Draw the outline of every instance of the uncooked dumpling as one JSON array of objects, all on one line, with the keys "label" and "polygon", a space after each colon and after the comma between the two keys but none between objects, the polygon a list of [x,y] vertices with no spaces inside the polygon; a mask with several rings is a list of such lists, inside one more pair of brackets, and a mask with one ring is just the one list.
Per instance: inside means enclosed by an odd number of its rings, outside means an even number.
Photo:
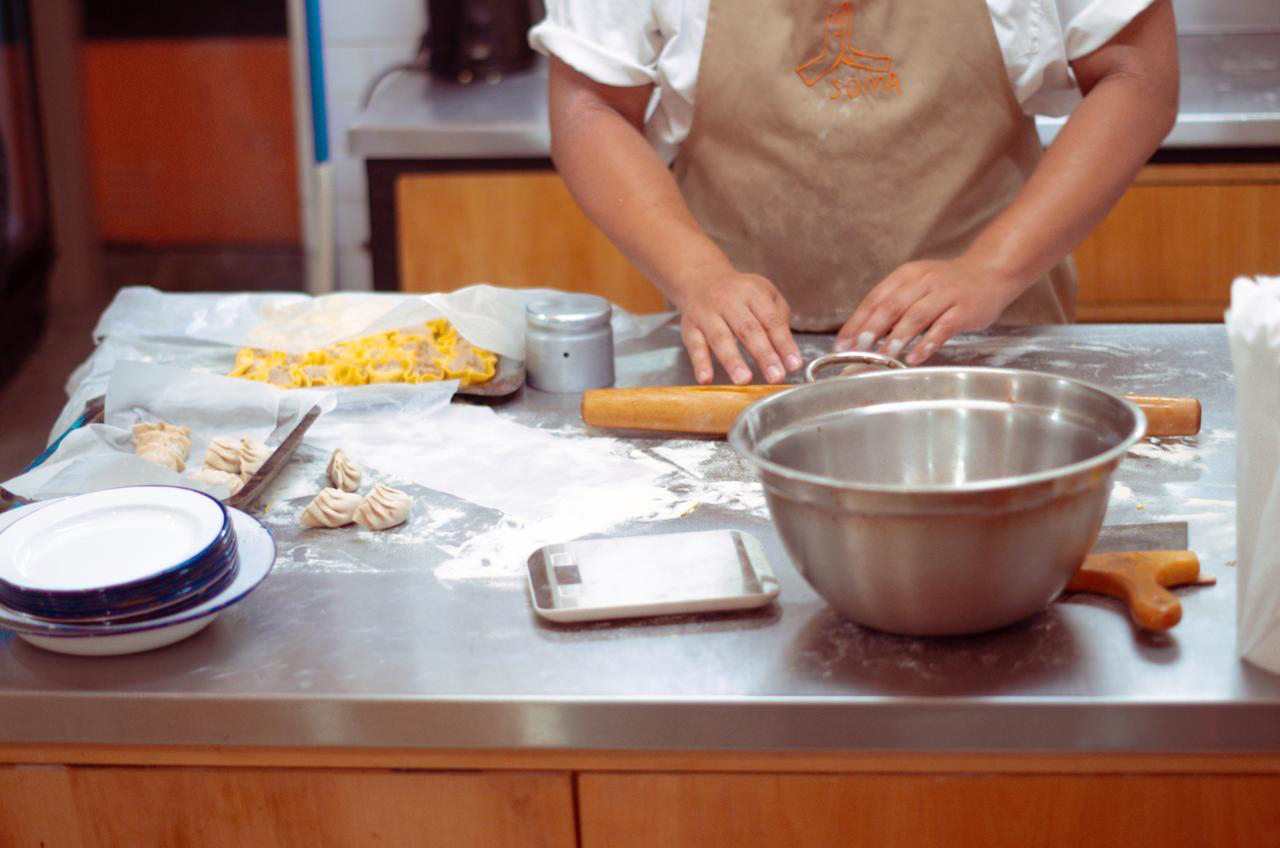
[{"label": "uncooked dumpling", "polygon": [[347,492],[355,492],[359,487],[362,477],[362,470],[360,466],[352,461],[341,449],[335,449],[327,468],[327,475],[333,486]]},{"label": "uncooked dumpling", "polygon": [[241,466],[240,445],[236,439],[228,437],[216,437],[209,444],[203,463],[203,467],[222,471],[233,474],[239,475]]},{"label": "uncooked dumpling", "polygon": [[216,469],[206,467],[189,475],[190,479],[212,486],[226,485],[229,489],[229,495],[234,495],[243,485],[243,481],[240,476]]},{"label": "uncooked dumpling", "polygon": [[178,472],[184,471],[190,445],[190,428],[171,425],[163,421],[137,423],[132,429],[135,439],[135,453],[138,457]]},{"label": "uncooked dumpling", "polygon": [[133,425],[132,430],[135,438],[154,432],[169,433],[183,436],[185,438],[189,438],[191,431],[189,427],[173,425],[160,420],[145,422]]},{"label": "uncooked dumpling", "polygon": [[177,472],[185,470],[185,463],[178,455],[163,445],[152,445],[136,451],[137,457]]},{"label": "uncooked dumpling", "polygon": [[166,447],[183,459],[185,459],[190,449],[190,439],[178,431],[166,431],[152,430],[140,434],[135,437],[135,452],[139,451],[148,446],[159,445]]},{"label": "uncooked dumpling", "polygon": [[351,523],[362,501],[359,495],[334,488],[325,488],[304,510],[300,519],[302,526],[311,528],[338,527]]},{"label": "uncooked dumpling", "polygon": [[252,475],[257,472],[273,452],[263,442],[246,437],[241,439],[239,448],[240,468],[239,472],[242,481],[247,482]]},{"label": "uncooked dumpling", "polygon": [[167,451],[180,461],[186,460],[189,448],[189,442],[179,435],[172,435],[156,432],[152,432],[139,437],[135,441],[135,453],[140,455],[145,452],[150,452],[158,450]]},{"label": "uncooked dumpling", "polygon": [[408,518],[411,511],[411,499],[406,493],[380,483],[360,502],[353,516],[355,522],[369,530],[384,530],[402,523]]}]

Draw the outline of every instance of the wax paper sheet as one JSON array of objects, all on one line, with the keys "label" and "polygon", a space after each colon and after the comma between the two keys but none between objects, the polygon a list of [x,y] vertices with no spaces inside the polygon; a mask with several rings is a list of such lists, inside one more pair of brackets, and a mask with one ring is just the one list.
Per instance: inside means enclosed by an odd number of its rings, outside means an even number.
[{"label": "wax paper sheet", "polygon": [[[69,400],[50,431],[50,442],[76,421],[88,400],[103,395],[116,362],[131,360],[170,365],[198,372],[225,374],[232,369],[235,351],[246,345],[302,352],[352,338],[402,328],[442,316],[448,318],[468,341],[516,360],[523,360],[525,323],[524,306],[533,300],[562,293],[552,289],[508,289],[482,284],[452,292],[421,295],[398,293],[342,293],[317,297],[297,293],[185,294],[167,293],[148,287],[124,287],[99,319],[94,331],[97,349],[70,377],[66,387]],[[637,316],[615,306],[612,323],[616,343],[645,336],[669,320],[673,313]]]},{"label": "wax paper sheet", "polygon": [[337,405],[336,393],[317,390],[280,391],[262,383],[191,371],[178,367],[128,360],[116,362],[106,386],[104,422],[73,431],[44,463],[27,473],[4,483],[5,488],[27,498],[44,499],[131,484],[154,483],[179,484],[225,496],[227,487],[211,487],[134,456],[133,425],[144,421],[159,420],[191,428],[191,450],[187,461],[188,471],[199,469],[209,442],[216,436],[248,437],[265,441],[274,433],[290,430],[314,404],[326,412]]},{"label": "wax paper sheet", "polygon": [[[303,352],[353,338],[419,324],[438,317],[446,317],[464,338],[476,345],[517,360],[524,360],[524,308],[530,301],[562,294],[552,289],[511,289],[482,284],[451,292],[421,295],[398,293],[342,293],[315,297],[292,293],[266,294],[171,294],[144,287],[123,288],[101,318],[94,332],[96,340],[119,336],[211,342]],[[653,316],[636,316],[615,306],[613,326],[617,343],[643,335],[670,318],[670,313]]]},{"label": "wax paper sheet", "polygon": [[[315,298],[298,294],[170,294],[147,288],[124,288],[95,328],[96,351],[67,381],[68,401],[49,439],[66,432],[91,398],[106,394],[106,422],[72,432],[43,466],[4,485],[22,496],[44,498],[133,483],[179,483],[223,494],[133,456],[132,424],[158,418],[193,429],[188,473],[201,465],[208,442],[216,436],[265,438],[300,418],[316,402],[326,411],[306,435],[307,455],[319,461],[333,448],[343,447],[370,467],[372,479],[408,480],[498,511],[522,526],[533,523],[567,534],[589,512],[607,523],[672,502],[645,465],[518,425],[483,407],[449,407],[457,381],[434,384],[394,384],[283,391],[261,383],[225,377],[240,346],[255,345],[298,351],[412,325],[443,314],[472,342],[507,355],[523,354],[524,306],[533,299],[560,294],[552,290],[511,290],[483,285],[441,295],[341,294]],[[275,487],[279,496],[312,497],[325,481],[303,462],[290,464]],[[617,342],[645,335],[665,323],[671,315],[635,316],[615,307],[614,330]]]}]

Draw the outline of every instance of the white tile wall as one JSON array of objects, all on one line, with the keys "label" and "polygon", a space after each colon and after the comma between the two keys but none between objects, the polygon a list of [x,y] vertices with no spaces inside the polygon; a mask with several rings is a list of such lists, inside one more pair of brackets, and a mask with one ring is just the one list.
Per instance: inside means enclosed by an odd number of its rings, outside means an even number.
[{"label": "white tile wall", "polygon": [[365,252],[366,244],[369,238],[368,208],[366,203],[337,202],[335,206],[335,242],[339,255],[346,253],[360,254]]},{"label": "white tile wall", "polygon": [[364,204],[367,200],[367,188],[363,161],[355,157],[341,156],[334,164],[336,202]]},{"label": "white tile wall", "polygon": [[320,0],[330,150],[335,176],[335,227],[337,286],[343,290],[367,290],[372,288],[372,271],[368,245],[367,188],[362,161],[348,154],[346,138],[349,126],[359,110],[359,102],[369,82],[384,67],[413,59],[426,26],[426,0]]}]

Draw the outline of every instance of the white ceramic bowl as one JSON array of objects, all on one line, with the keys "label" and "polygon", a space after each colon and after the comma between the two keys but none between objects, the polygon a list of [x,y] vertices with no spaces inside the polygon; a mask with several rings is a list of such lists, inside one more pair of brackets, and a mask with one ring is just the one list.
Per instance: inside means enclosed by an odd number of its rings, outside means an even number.
[{"label": "white ceramic bowl", "polygon": [[[44,649],[61,653],[91,656],[101,656],[134,653],[161,647],[187,638],[210,624],[221,610],[241,600],[263,581],[274,565],[276,553],[274,541],[265,527],[254,518],[238,510],[228,508],[227,512],[234,526],[240,547],[240,566],[235,579],[221,591],[193,607],[171,615],[118,624],[93,624],[77,625],[34,618],[0,604],[0,626],[13,631],[22,639]],[[20,517],[6,512],[0,516],[0,532]],[[62,501],[52,501],[47,504],[33,504],[20,510],[47,509]]]}]

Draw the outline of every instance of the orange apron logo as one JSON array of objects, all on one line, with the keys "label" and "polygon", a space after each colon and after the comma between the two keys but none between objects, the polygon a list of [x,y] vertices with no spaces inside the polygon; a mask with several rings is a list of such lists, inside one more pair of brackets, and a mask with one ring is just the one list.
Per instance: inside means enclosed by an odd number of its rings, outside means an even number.
[{"label": "orange apron logo", "polygon": [[832,88],[829,99],[851,99],[882,94],[903,94],[899,80],[893,69],[891,56],[863,52],[852,46],[854,7],[852,2],[843,2],[826,15],[821,53],[795,68],[805,85],[811,88],[824,79]]}]

